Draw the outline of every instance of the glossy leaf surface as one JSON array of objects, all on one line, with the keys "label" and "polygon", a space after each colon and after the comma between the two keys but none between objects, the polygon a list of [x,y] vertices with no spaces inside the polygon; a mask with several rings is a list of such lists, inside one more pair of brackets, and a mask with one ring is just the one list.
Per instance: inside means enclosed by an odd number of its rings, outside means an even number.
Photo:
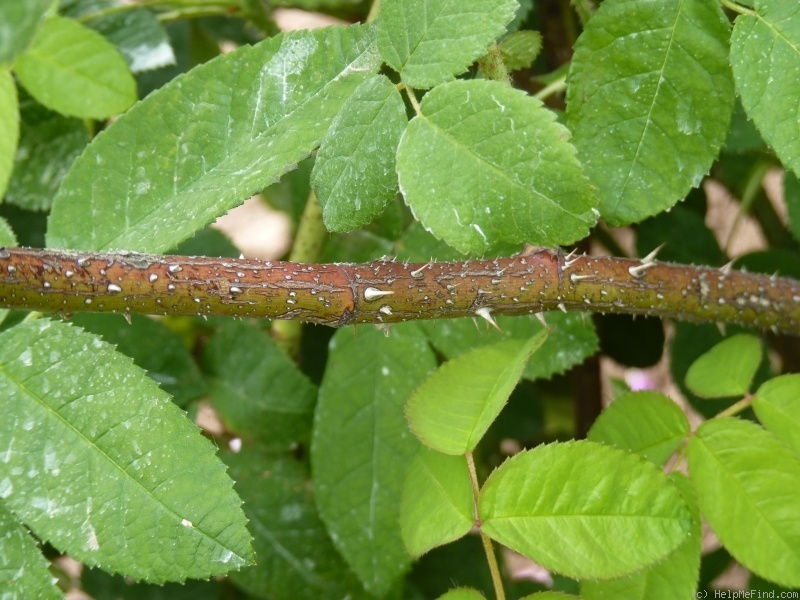
[{"label": "glossy leaf surface", "polygon": [[470,64],[482,55],[490,44],[505,31],[505,26],[513,19],[517,4],[514,0],[427,0],[421,3],[417,0],[388,0],[382,3],[378,23],[378,47],[386,63],[400,73],[403,82],[413,88],[430,88],[445,82],[466,71]]},{"label": "glossy leaf surface", "polygon": [[348,231],[367,224],[380,214],[397,192],[397,178],[395,166],[395,157],[400,137],[408,122],[402,98],[392,83],[383,75],[377,75],[364,81],[344,103],[338,115],[333,121],[317,155],[312,176],[312,183],[322,208],[324,224],[329,231]]},{"label": "glossy leaf surface", "polygon": [[604,1],[587,25],[576,46],[568,81],[567,121],[575,136],[574,143],[588,175],[598,190],[601,214],[610,224],[619,225],[636,222],[670,207],[683,198],[709,170],[724,140],[733,108],[733,87],[728,61],[729,23],[718,3],[704,0],[686,0],[679,2],[641,2],[637,0]]},{"label": "glossy leaf surface", "polygon": [[419,446],[407,427],[403,413],[403,404],[417,386],[435,366],[435,358],[424,337],[415,324],[396,325],[388,338],[373,327],[359,327],[355,337],[349,329],[338,330],[330,342],[328,363],[320,390],[312,441],[311,456],[316,498],[320,512],[337,548],[368,590],[374,594],[383,594],[411,564],[401,538],[399,520],[400,499],[406,472]]},{"label": "glossy leaf surface", "polygon": [[697,359],[690,367],[686,375],[686,385],[691,391],[699,396],[709,398],[741,396],[747,393],[760,362],[762,354],[761,343],[759,339],[751,335],[741,334],[727,338]]},{"label": "glossy leaf surface", "polygon": [[760,422],[769,430],[793,449],[796,454],[800,457],[800,374],[787,374],[770,380],[761,385],[757,391],[753,400],[753,408]]},{"label": "glossy leaf surface", "polygon": [[281,35],[217,58],[170,82],[141,102],[99,136],[73,166],[54,201],[47,238],[48,246],[99,250],[113,248],[157,252],[167,250],[270,183],[303,159],[318,145],[343,102],[368,73],[379,66],[371,27],[365,26],[327,28]]},{"label": "glossy leaf surface", "polygon": [[431,90],[420,103],[421,113],[409,123],[398,148],[397,165],[401,192],[416,218],[433,234],[463,253],[482,253],[501,243],[554,245],[570,243],[585,236],[597,218],[593,212],[594,200],[572,146],[568,143],[569,133],[538,100],[497,82],[472,80],[451,82]]},{"label": "glossy leaf surface", "polygon": [[6,416],[1,427],[0,496],[37,536],[77,559],[137,579],[158,581],[205,578],[240,568],[253,560],[245,519],[230,480],[211,443],[140,369],[97,337],[64,323],[42,319],[22,323],[0,334],[0,407]]},{"label": "glossy leaf surface", "polygon": [[19,137],[19,111],[17,93],[14,79],[11,73],[0,68],[0,200],[4,196],[13,168]]}]

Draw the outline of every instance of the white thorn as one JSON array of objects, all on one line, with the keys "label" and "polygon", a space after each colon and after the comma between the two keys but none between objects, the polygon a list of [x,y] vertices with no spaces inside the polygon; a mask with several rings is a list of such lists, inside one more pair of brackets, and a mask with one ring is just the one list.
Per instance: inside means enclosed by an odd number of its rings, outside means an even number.
[{"label": "white thorn", "polygon": [[386,315],[390,315],[392,314],[392,310],[391,309],[388,305],[384,305],[379,308],[379,312],[380,312]]},{"label": "white thorn", "polygon": [[571,252],[564,257],[562,271],[566,270],[572,266],[576,261],[577,263],[578,258],[573,258],[577,251],[577,249],[573,249]]},{"label": "white thorn", "polygon": [[551,330],[545,319],[544,313],[540,312],[536,313],[535,314],[536,318],[540,321],[543,326],[548,332],[551,331]]},{"label": "white thorn", "polygon": [[566,313],[568,312],[564,303],[558,303],[557,307],[564,313]]},{"label": "white thorn", "polygon": [[736,259],[733,259],[724,265],[719,269],[721,273],[725,275],[729,275],[731,272],[733,264],[735,263]]},{"label": "white thorn", "polygon": [[363,296],[366,301],[369,302],[376,300],[384,296],[394,294],[394,291],[384,291],[373,287],[369,287],[364,290]]},{"label": "white thorn", "polygon": [[132,325],[132,317],[130,313],[126,312],[124,314],[123,312],[123,316],[128,324],[128,325]]},{"label": "white thorn", "polygon": [[593,278],[593,275],[583,275],[573,274],[569,276],[572,283],[576,283],[579,281]]},{"label": "white thorn", "polygon": [[657,264],[653,262],[646,262],[639,265],[629,267],[628,270],[631,276],[638,278],[643,275],[645,270]]},{"label": "white thorn", "polygon": [[122,288],[118,285],[113,283],[109,283],[107,287],[108,292],[113,293],[118,293],[122,291]]},{"label": "white thorn", "polygon": [[426,268],[427,268],[431,265],[432,261],[428,263],[427,263],[418,269],[414,271],[413,271],[409,274],[414,278],[419,278],[423,277],[422,271]]},{"label": "white thorn", "polygon": [[382,324],[375,324],[375,327],[379,330],[383,332],[385,337],[389,337],[391,332],[390,331],[391,326],[390,324],[386,324],[380,323]]},{"label": "white thorn", "polygon": [[718,330],[723,337],[727,336],[726,335],[726,327],[725,323],[719,322],[714,323],[716,324]]},{"label": "white thorn", "polygon": [[240,288],[235,286],[231,286],[229,289],[230,293],[236,295],[234,294],[239,294],[243,293],[243,290]]},{"label": "white thorn", "polygon": [[774,324],[770,326],[770,330],[773,334],[777,335],[779,334],[779,330],[777,326],[777,325]]},{"label": "white thorn", "polygon": [[663,242],[662,244],[657,247],[643,258],[641,260],[642,263],[645,264],[653,263],[657,255],[664,246]]},{"label": "white thorn", "polygon": [[494,320],[491,315],[491,309],[488,307],[482,307],[475,310],[476,314],[484,319],[497,330],[502,333],[502,331]]},{"label": "white thorn", "polygon": [[245,255],[242,253],[240,253],[239,258],[240,259],[245,259]]}]

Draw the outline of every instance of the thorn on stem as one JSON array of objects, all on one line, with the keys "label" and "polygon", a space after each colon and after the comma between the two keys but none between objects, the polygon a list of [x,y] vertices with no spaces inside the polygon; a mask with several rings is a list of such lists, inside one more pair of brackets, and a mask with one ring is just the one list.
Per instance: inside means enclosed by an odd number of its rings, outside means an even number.
[{"label": "thorn on stem", "polygon": [[373,287],[369,287],[364,290],[363,296],[366,301],[369,302],[376,300],[384,296],[394,294],[394,291],[388,291],[380,290]]},{"label": "thorn on stem", "polygon": [[475,310],[476,314],[481,317],[485,320],[498,331],[502,333],[502,331],[495,321],[491,315],[491,309],[488,307],[482,307]]}]

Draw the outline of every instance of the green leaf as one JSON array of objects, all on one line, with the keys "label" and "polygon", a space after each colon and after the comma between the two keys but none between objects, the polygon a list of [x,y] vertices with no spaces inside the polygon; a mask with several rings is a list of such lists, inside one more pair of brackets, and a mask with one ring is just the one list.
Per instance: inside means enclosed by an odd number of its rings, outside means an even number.
[{"label": "green leaf", "polygon": [[800,374],[792,374],[776,377],[766,382],[759,387],[753,400],[753,408],[759,420],[766,428],[783,441],[800,457]]},{"label": "green leaf", "polygon": [[20,2],[0,2],[0,68],[5,64],[11,64],[15,56],[24,51],[34,36],[38,24],[48,7],[52,4],[52,0],[28,0]]},{"label": "green leaf", "polygon": [[212,445],[156,385],[127,359],[95,336],[64,323],[41,319],[22,323],[0,334],[0,410],[5,416],[0,427],[0,496],[37,536],[79,560],[134,578],[159,582],[209,577],[237,569],[254,560],[240,502]]},{"label": "green leaf", "polygon": [[406,473],[419,445],[408,430],[403,413],[403,402],[435,366],[435,358],[424,336],[414,323],[394,327],[389,338],[373,327],[359,327],[354,334],[350,329],[337,331],[330,342],[328,362],[320,390],[311,449],[311,457],[316,498],[320,512],[337,548],[368,590],[375,595],[384,594],[411,563],[401,539],[399,520],[400,498]]},{"label": "green leaf", "polygon": [[733,86],[727,61],[730,24],[716,1],[694,0],[664,3],[642,2],[638,0],[607,0],[601,4],[577,42],[568,80],[567,119],[586,172],[598,189],[601,215],[611,224],[622,225],[638,221],[671,207],[697,185],[709,170],[725,138],[733,108]]},{"label": "green leaf", "polygon": [[322,208],[324,224],[329,231],[349,231],[368,223],[381,213],[397,192],[397,178],[395,170],[395,156],[400,138],[407,124],[405,109],[401,96],[393,84],[383,75],[375,75],[365,80],[344,103],[323,141],[317,156],[311,180]]},{"label": "green leaf", "polygon": [[724,340],[702,355],[690,366],[685,379],[686,386],[696,395],[706,398],[715,398],[747,395],[762,356],[761,340],[751,335],[739,334]]},{"label": "green leaf", "polygon": [[42,554],[36,542],[18,519],[0,501],[0,588],[3,592],[3,600],[23,600],[30,598],[46,600],[64,598],[60,590],[54,585],[55,581],[48,569],[49,564]]},{"label": "green leaf", "polygon": [[15,156],[19,139],[19,108],[16,87],[12,75],[7,71],[0,68],[0,201],[3,197],[13,170]]},{"label": "green leaf", "polygon": [[267,185],[302,160],[318,145],[344,101],[369,72],[379,67],[371,26],[332,27],[277,36],[254,46],[246,46],[206,63],[151,94],[105,130],[75,163],[54,200],[47,238],[48,246],[98,250],[113,248],[154,252],[167,250]]},{"label": "green leaf", "polygon": [[453,79],[455,75],[465,72],[469,66],[485,52],[487,47],[505,31],[505,26],[513,19],[518,3],[513,0],[425,0],[424,4],[416,0],[387,0],[382,3],[377,22],[378,48],[385,62],[400,74],[404,83],[413,88],[430,88]]},{"label": "green leaf", "polygon": [[546,444],[516,455],[502,464],[487,480],[481,493],[479,508],[483,531],[497,541],[532,559],[550,570],[575,578],[605,579],[621,576],[660,560],[674,550],[684,538],[691,524],[688,510],[677,489],[656,465],[636,455],[588,441]]},{"label": "green leaf", "polygon": [[438,600],[485,600],[485,596],[473,588],[454,588],[439,597]]},{"label": "green leaf", "polygon": [[207,392],[207,387],[193,358],[185,347],[181,338],[169,329],[160,321],[140,315],[133,315],[129,325],[121,315],[105,314],[78,314],[73,316],[73,323],[92,333],[99,335],[106,341],[116,347],[118,351],[132,358],[137,366],[145,370],[148,376],[159,384],[163,390],[170,394],[177,405],[183,406]]},{"label": "green leaf", "polygon": [[407,402],[405,413],[411,430],[423,444],[445,454],[456,455],[472,452],[486,431],[502,409],[520,378],[529,358],[547,337],[545,330],[528,340],[512,339],[477,348],[443,364],[422,383]]},{"label": "green leaf", "polygon": [[65,115],[95,119],[103,119],[124,112],[137,100],[136,83],[123,59],[115,48],[99,34],[70,19],[52,16],[42,24],[28,50],[17,58],[15,69],[20,82],[35,99],[45,106]]},{"label": "green leaf", "polygon": [[48,210],[60,184],[75,159],[86,146],[90,139],[86,126],[78,119],[64,117],[31,101],[21,104],[21,135],[14,168],[6,195],[6,201],[30,210]]},{"label": "green leaf", "polygon": [[588,433],[587,438],[592,441],[609,444],[624,450],[630,450],[662,466],[690,431],[689,423],[683,411],[671,399],[660,393],[652,391],[628,392],[618,398],[600,414]]},{"label": "green leaf", "polygon": [[[11,227],[4,218],[0,217],[0,248],[5,247],[12,247],[17,245],[17,240]],[[0,324],[4,321],[9,312],[9,309],[0,309]]]},{"label": "green leaf", "polygon": [[680,491],[683,499],[690,508],[692,519],[691,529],[679,547],[662,561],[639,572],[618,579],[606,581],[582,581],[581,586],[581,599],[586,600],[670,600],[695,597],[700,566],[700,554],[702,543],[702,531],[699,511],[692,486],[688,479],[682,474],[675,473],[669,477]]},{"label": "green leaf", "polygon": [[[113,13],[99,19],[93,19],[87,22],[87,26],[101,34],[117,48],[126,60],[131,72],[138,73],[176,64],[176,59],[166,31],[153,12],[146,10],[129,10],[122,13]],[[114,2],[108,2],[108,6],[114,6]]]},{"label": "green leaf", "polygon": [[800,241],[800,182],[796,176],[789,172],[784,172],[784,197],[787,209],[789,220],[789,228],[793,236],[796,240]]},{"label": "green leaf", "polygon": [[473,80],[452,82],[433,89],[422,99],[420,114],[409,123],[398,148],[397,165],[401,191],[417,219],[433,234],[462,252],[485,252],[500,242],[540,244],[550,246],[570,243],[585,236],[597,218],[592,211],[594,200],[568,139],[570,134],[538,100],[498,82]]},{"label": "green leaf", "polygon": [[519,600],[579,600],[578,596],[563,593],[554,591],[545,591],[527,595]]},{"label": "green leaf", "polygon": [[690,475],[697,492],[702,513],[724,546],[741,564],[761,576],[786,586],[800,586],[800,519],[798,515],[797,491],[800,487],[800,462],[784,444],[755,424],[731,418],[706,421],[690,440],[688,457]]},{"label": "green leaf", "polygon": [[360,598],[364,596],[361,586],[337,553],[316,510],[306,465],[290,454],[273,455],[246,443],[238,454],[226,453],[222,457],[230,467],[232,476],[236,481],[236,488],[244,502],[244,510],[254,537],[253,543],[258,563],[229,576],[236,585],[255,596],[275,600],[317,600],[323,598]]},{"label": "green leaf", "polygon": [[317,391],[283,351],[276,347],[269,335],[247,323],[226,322],[204,349],[203,360],[206,370],[210,373],[211,401],[228,428],[247,439],[254,439],[270,449],[291,450],[298,442],[308,442]]},{"label": "green leaf", "polygon": [[205,581],[191,580],[181,583],[153,584],[137,583],[118,575],[111,575],[99,569],[91,569],[83,566],[80,579],[80,588],[82,593],[90,596],[94,600],[220,600],[221,596],[220,583],[215,580]]},{"label": "green leaf", "polygon": [[[558,311],[544,314],[550,331],[542,346],[536,352],[536,358],[527,363],[523,376],[531,380],[551,378],[554,374],[560,374],[580,363],[597,351],[598,339],[591,321],[575,313],[565,314]],[[503,333],[489,328],[482,331],[469,319],[449,319],[420,322],[421,326],[435,348],[447,358],[454,358],[475,347],[488,345],[503,339],[528,339],[545,329],[538,319],[532,318],[498,316],[495,320]]]},{"label": "green leaf", "polygon": [[755,12],[737,15],[730,41],[730,61],[738,94],[747,113],[753,120],[766,142],[772,146],[782,162],[796,174],[800,174],[800,128],[796,98],[800,90],[798,83],[800,76],[800,15],[794,0],[756,0],[753,4]]},{"label": "green leaf", "polygon": [[509,71],[512,71],[529,67],[537,57],[542,47],[542,38],[540,32],[526,30],[513,33],[504,39],[499,45],[499,49],[502,55],[504,61]]},{"label": "green leaf", "polygon": [[403,489],[400,511],[400,524],[403,541],[410,554],[416,557],[437,546],[457,540],[469,532],[474,523],[474,515],[472,486],[465,456],[449,456],[421,446],[419,452],[409,468]]}]

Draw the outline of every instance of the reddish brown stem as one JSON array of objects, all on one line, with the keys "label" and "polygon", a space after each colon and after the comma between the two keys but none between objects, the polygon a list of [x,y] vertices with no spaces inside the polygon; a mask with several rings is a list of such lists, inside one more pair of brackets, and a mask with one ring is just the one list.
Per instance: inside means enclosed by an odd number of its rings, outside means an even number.
[{"label": "reddish brown stem", "polygon": [[520,254],[509,258],[407,264],[386,259],[362,264],[311,264],[126,253],[97,253],[55,250],[0,248],[0,306],[61,313],[90,312],[241,316],[290,319],[336,326],[358,323],[394,323],[400,321],[471,316],[516,315],[556,309],[639,314],[688,320],[738,323],[800,335],[800,281],[720,269],[605,257],[569,256],[557,250],[528,247]]}]

